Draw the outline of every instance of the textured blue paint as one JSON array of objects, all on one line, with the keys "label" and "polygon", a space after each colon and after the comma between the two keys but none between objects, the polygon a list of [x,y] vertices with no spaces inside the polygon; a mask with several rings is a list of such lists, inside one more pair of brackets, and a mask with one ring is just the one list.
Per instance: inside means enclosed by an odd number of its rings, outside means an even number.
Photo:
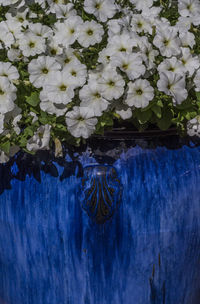
[{"label": "textured blue paint", "polygon": [[[121,155],[113,165],[117,170],[123,186],[122,202],[111,221],[103,225],[96,225],[89,218],[86,212],[82,210],[79,198],[81,189],[81,177],[71,176],[61,181],[57,178],[41,171],[41,184],[32,176],[27,176],[24,182],[13,179],[11,183],[11,189],[2,191],[0,198],[0,304],[188,304],[200,304],[200,298],[200,152],[200,148],[190,148],[185,146],[177,150],[169,150],[162,148],[151,150],[136,147]],[[94,158],[85,153],[80,159],[81,163],[85,166],[95,162]],[[6,172],[1,171],[1,184],[5,184]],[[56,165],[60,175],[64,168]],[[17,173],[18,169],[15,164],[12,171]]]}]

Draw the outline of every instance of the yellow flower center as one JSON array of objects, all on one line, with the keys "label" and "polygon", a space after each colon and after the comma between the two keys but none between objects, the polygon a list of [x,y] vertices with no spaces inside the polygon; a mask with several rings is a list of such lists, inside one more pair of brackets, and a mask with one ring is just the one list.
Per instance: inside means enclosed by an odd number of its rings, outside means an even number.
[{"label": "yellow flower center", "polygon": [[119,49],[119,51],[124,52],[126,52],[126,48],[122,47]]},{"label": "yellow flower center", "polygon": [[52,55],[56,55],[57,54],[57,50],[55,49],[51,49],[51,53]]},{"label": "yellow flower center", "polygon": [[61,91],[66,91],[67,87],[67,86],[63,84],[59,87]]},{"label": "yellow flower center", "polygon": [[107,84],[111,87],[114,87],[115,85],[115,81],[114,83],[111,79]]},{"label": "yellow flower center", "polygon": [[96,9],[100,9],[101,7],[100,3],[96,3],[95,6]]},{"label": "yellow flower center", "polygon": [[66,64],[70,62],[70,60],[67,56],[64,62],[66,63]]},{"label": "yellow flower center", "polygon": [[47,68],[43,68],[42,71],[43,74],[48,74],[48,69]]},{"label": "yellow flower center", "polygon": [[94,97],[99,99],[101,96],[98,92],[95,92],[94,95]]},{"label": "yellow flower center", "polygon": [[125,62],[122,66],[123,69],[126,70],[128,69],[129,65],[126,63]]},{"label": "yellow flower center", "polygon": [[93,30],[89,29],[87,32],[88,35],[91,36],[93,35]]},{"label": "yellow flower center", "polygon": [[144,92],[140,89],[139,89],[137,90],[136,91],[137,95],[142,95],[143,93]]},{"label": "yellow flower center", "polygon": [[29,42],[29,46],[30,48],[34,48],[35,47],[35,43],[33,42]]},{"label": "yellow flower center", "polygon": [[163,42],[165,46],[168,46],[170,41],[166,39],[163,41]]},{"label": "yellow flower center", "polygon": [[72,77],[73,76],[77,76],[77,72],[73,70],[71,72]]},{"label": "yellow flower center", "polygon": [[168,71],[170,71],[174,72],[175,70],[175,68],[171,66],[168,68]]}]

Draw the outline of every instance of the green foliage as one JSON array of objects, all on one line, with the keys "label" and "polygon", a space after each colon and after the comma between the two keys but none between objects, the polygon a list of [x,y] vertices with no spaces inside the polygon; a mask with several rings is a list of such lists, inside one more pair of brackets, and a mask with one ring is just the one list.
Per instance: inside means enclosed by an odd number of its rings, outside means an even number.
[{"label": "green foliage", "polygon": [[9,140],[10,139],[6,139],[8,140],[0,144],[0,149],[6,153],[7,154],[9,154],[11,144]]},{"label": "green foliage", "polygon": [[108,131],[108,129],[112,129],[114,122],[114,114],[109,112],[106,112],[99,118],[95,133],[98,134],[103,135],[104,133],[105,127]]},{"label": "green foliage", "polygon": [[40,100],[39,96],[39,92],[32,92],[30,96],[26,96],[25,99],[26,97],[26,102],[30,105],[34,107],[35,107],[39,104]]}]

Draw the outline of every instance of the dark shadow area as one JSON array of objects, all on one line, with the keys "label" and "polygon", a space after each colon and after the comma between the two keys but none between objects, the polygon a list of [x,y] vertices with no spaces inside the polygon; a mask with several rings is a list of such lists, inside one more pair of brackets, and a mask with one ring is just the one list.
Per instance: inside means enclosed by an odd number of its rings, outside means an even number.
[{"label": "dark shadow area", "polygon": [[[47,151],[38,151],[35,156],[21,151],[18,153],[5,164],[0,164],[0,193],[1,195],[5,189],[11,189],[11,180],[16,179],[24,182],[27,176],[31,177],[32,175],[40,184],[41,180],[41,172],[48,174],[56,178],[58,178],[62,181],[67,178],[73,175],[79,177],[83,176],[83,168],[77,157],[68,151],[69,158],[71,158],[71,161],[67,161],[65,158],[67,150],[62,158],[56,158],[51,152]],[[56,164],[64,168],[60,176]]]},{"label": "dark shadow area", "polygon": [[[78,157],[87,151],[96,159],[97,163],[102,164],[106,163],[112,165],[120,156],[122,152],[124,152],[133,147],[138,146],[144,149],[155,149],[158,147],[165,147],[168,149],[179,149],[185,145],[195,149],[200,143],[200,141],[197,137],[192,139],[188,137],[182,138],[176,134],[174,130],[170,130],[165,132],[156,130],[152,131],[146,131],[141,133],[127,130],[116,129],[111,132],[106,132],[104,136],[92,136],[85,145],[78,147],[63,145],[63,156],[58,158],[53,154],[54,148],[50,151],[38,151],[34,156],[25,152],[20,151],[5,164],[0,164],[0,195],[5,190],[11,189],[11,180],[16,179],[22,181],[26,180],[26,176],[33,177],[39,182],[41,182],[41,172],[43,172],[61,180],[62,181],[72,176],[83,177],[83,167]],[[55,164],[63,168],[62,172],[60,175]]]}]

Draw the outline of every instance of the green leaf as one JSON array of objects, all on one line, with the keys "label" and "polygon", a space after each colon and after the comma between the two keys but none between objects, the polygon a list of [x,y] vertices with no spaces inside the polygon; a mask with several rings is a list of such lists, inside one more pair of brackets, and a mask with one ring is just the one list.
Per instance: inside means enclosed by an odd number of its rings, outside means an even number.
[{"label": "green leaf", "polygon": [[180,104],[176,105],[176,108],[180,110],[183,110],[188,109],[192,107],[192,102],[189,98],[185,100]]},{"label": "green leaf", "polygon": [[196,92],[196,96],[198,101],[200,102],[200,92]]},{"label": "green leaf", "polygon": [[157,105],[156,104],[151,108],[154,113],[155,113],[158,118],[161,118],[162,116],[162,112],[161,108]]},{"label": "green leaf", "polygon": [[149,121],[152,115],[152,112],[150,108],[149,110],[145,111],[137,111],[136,116],[140,124],[144,124]]},{"label": "green leaf", "polygon": [[27,138],[24,136],[22,136],[19,141],[21,147],[26,147],[27,143]]},{"label": "green leaf", "polygon": [[24,136],[28,137],[29,136],[33,136],[34,132],[33,128],[35,127],[31,126],[28,126],[30,127],[25,128],[24,132]]},{"label": "green leaf", "polygon": [[165,108],[162,115],[162,118],[157,120],[157,124],[160,129],[162,130],[166,130],[171,126],[173,117],[173,113],[172,109],[166,108]]},{"label": "green leaf", "polygon": [[157,103],[158,106],[162,108],[163,108],[163,102],[160,100],[158,100]]},{"label": "green leaf", "polygon": [[35,107],[39,104],[40,100],[39,96],[39,92],[32,92],[30,96],[26,96],[26,102],[32,106],[33,107]]},{"label": "green leaf", "polygon": [[9,154],[10,148],[10,141],[8,141],[2,144],[1,145],[0,147],[2,151],[3,150],[6,154]]},{"label": "green leaf", "polygon": [[48,116],[46,112],[41,111],[41,116],[38,118],[40,122],[44,125],[48,123]]},{"label": "green leaf", "polygon": [[104,113],[102,117],[100,119],[100,123],[102,127],[107,126],[113,126],[113,120],[112,116],[108,113]]},{"label": "green leaf", "polygon": [[141,112],[144,112],[152,108],[152,106],[156,104],[156,101],[154,100],[152,100],[147,107],[143,108],[141,108]]},{"label": "green leaf", "polygon": [[56,124],[56,127],[55,128],[62,131],[67,132],[67,127],[65,125],[61,124]]},{"label": "green leaf", "polygon": [[191,112],[187,112],[185,116],[186,119],[189,120],[195,118],[197,116],[197,112],[195,111],[189,111]]}]

